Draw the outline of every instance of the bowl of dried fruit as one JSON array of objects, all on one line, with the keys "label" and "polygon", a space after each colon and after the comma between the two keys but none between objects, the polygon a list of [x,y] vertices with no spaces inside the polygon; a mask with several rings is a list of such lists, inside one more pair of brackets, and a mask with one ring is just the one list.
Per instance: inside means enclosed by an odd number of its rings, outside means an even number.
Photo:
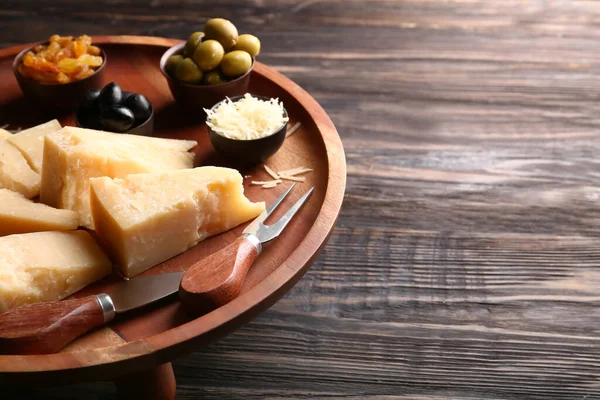
[{"label": "bowl of dried fruit", "polygon": [[13,72],[22,91],[27,98],[51,108],[70,110],[75,109],[87,91],[102,88],[104,81],[104,73],[107,60],[105,52],[92,44],[92,40],[87,34],[78,37],[53,35],[48,41],[34,45],[23,50],[16,56],[13,62]]}]

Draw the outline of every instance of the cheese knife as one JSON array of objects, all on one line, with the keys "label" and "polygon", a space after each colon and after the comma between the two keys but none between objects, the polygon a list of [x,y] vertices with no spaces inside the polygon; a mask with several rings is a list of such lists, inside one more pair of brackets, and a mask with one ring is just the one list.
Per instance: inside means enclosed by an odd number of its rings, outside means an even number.
[{"label": "cheese knife", "polygon": [[221,250],[194,264],[185,272],[168,273],[137,277],[114,285],[109,292],[75,299],[34,304],[15,308],[0,314],[0,354],[45,354],[57,352],[78,337],[91,330],[110,322],[118,314],[134,310],[174,294],[178,292],[183,305],[190,314],[197,315],[208,312],[229,302],[238,296],[248,271],[262,250],[262,244],[278,237],[312,192],[314,187],[305,194],[276,222],[271,225],[264,225],[265,221],[289,193],[295,185],[294,183],[260,215],[246,227],[242,236]]}]

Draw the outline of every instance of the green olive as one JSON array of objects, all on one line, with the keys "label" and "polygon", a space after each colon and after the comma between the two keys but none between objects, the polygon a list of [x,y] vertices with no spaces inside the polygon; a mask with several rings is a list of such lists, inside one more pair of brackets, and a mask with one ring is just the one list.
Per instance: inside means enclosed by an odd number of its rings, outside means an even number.
[{"label": "green olive", "polygon": [[227,82],[227,78],[223,75],[219,69],[215,69],[215,70],[210,71],[205,74],[203,79],[203,83],[210,86],[215,85],[223,84],[223,83]]},{"label": "green olive", "polygon": [[238,37],[238,32],[236,27],[228,20],[220,18],[214,18],[207,22],[204,28],[204,32],[207,38],[210,39],[216,40],[221,43],[221,44],[226,51],[228,50],[236,44]]},{"label": "green olive", "polygon": [[190,57],[193,55],[196,48],[202,39],[205,35],[203,32],[194,32],[188,38],[184,48],[184,53],[183,53],[185,57]]},{"label": "green olive", "polygon": [[252,57],[247,52],[239,50],[235,50],[225,54],[221,63],[220,68],[223,73],[227,76],[231,77],[235,77],[240,76],[247,72],[252,66]]},{"label": "green olive", "polygon": [[261,45],[260,41],[256,36],[248,34],[240,35],[236,44],[231,50],[241,50],[245,51],[250,54],[253,58],[257,56],[260,52]]},{"label": "green olive", "polygon": [[175,71],[175,76],[179,81],[190,84],[199,84],[202,80],[203,76],[203,72],[199,68],[190,58],[185,58],[180,62]]},{"label": "green olive", "polygon": [[180,64],[183,59],[184,58],[180,55],[174,55],[170,57],[169,57],[165,65],[165,70],[169,75],[174,76],[176,68]]},{"label": "green olive", "polygon": [[197,47],[192,57],[195,63],[204,71],[209,71],[217,67],[221,62],[223,58],[224,54],[224,50],[222,46],[218,41],[214,40],[207,40],[207,41],[200,43]]}]

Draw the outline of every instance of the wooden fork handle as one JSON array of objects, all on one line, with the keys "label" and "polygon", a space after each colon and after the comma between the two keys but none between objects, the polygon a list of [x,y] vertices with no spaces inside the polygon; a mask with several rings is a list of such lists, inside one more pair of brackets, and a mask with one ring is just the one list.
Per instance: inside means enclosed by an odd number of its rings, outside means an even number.
[{"label": "wooden fork handle", "polygon": [[90,296],[78,299],[41,303],[15,308],[0,314],[0,354],[45,354],[57,352],[73,340],[92,329],[102,325],[114,317],[114,309],[107,311],[106,306],[103,302],[107,296],[106,294]]},{"label": "wooden fork handle", "polygon": [[260,241],[253,235],[244,235],[226,247],[193,265],[185,273],[181,282],[179,292],[180,298],[187,311],[194,315],[203,314],[228,303],[239,295],[247,274],[250,268],[260,253],[261,249]]}]

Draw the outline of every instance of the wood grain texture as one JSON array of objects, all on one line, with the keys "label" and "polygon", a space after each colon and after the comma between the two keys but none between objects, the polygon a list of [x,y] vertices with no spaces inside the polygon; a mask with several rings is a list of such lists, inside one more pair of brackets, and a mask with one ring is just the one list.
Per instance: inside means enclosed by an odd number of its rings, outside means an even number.
[{"label": "wood grain texture", "polygon": [[[74,11],[72,1],[52,1],[28,11],[32,1],[4,0],[0,6],[0,43],[7,45],[36,40],[56,32],[83,31],[98,34],[149,34],[182,38],[212,15],[225,16],[262,39],[260,60],[286,74],[317,98],[332,118],[342,136],[348,161],[348,185],[343,209],[330,242],[311,270],[284,299],[249,325],[208,348],[174,362],[179,399],[384,399],[429,400],[600,399],[600,354],[598,319],[599,292],[598,177],[600,42],[600,3],[580,0],[495,1],[477,0],[268,1],[180,2],[165,0],[127,2],[80,1]],[[112,398],[114,390],[110,384],[88,383],[30,392],[36,398]],[[22,30],[26,21],[36,29]]]},{"label": "wood grain texture", "polygon": [[35,304],[15,308],[0,314],[0,354],[44,354],[57,352],[76,338],[91,330],[104,324],[105,318],[96,296],[89,296],[83,298]]},{"label": "wood grain texture", "polygon": [[257,247],[245,237],[242,236],[223,248],[189,267],[181,280],[179,292],[179,297],[187,312],[193,315],[202,315],[230,302],[239,295],[249,271],[259,254]]},{"label": "wood grain texture", "polygon": [[115,382],[116,394],[116,400],[129,400],[135,398],[153,400],[174,400],[176,393],[176,384],[173,369],[171,363],[166,363],[149,370],[120,378]]}]

